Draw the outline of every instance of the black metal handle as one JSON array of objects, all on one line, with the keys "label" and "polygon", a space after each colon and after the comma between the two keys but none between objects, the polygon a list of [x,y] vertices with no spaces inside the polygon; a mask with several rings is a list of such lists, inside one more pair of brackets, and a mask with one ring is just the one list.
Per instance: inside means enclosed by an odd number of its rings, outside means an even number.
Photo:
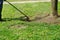
[{"label": "black metal handle", "polygon": [[8,3],[12,6],[22,14],[26,17],[29,17],[27,15],[22,12],[22,11],[17,8],[12,4],[10,2],[6,1]]}]

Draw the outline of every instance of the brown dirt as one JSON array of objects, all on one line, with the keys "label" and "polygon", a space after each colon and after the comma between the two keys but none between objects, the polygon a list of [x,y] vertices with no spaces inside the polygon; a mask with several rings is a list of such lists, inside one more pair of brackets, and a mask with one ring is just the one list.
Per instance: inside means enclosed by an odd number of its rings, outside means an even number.
[{"label": "brown dirt", "polygon": [[49,14],[46,14],[43,16],[38,15],[35,17],[36,18],[31,21],[37,22],[41,22],[50,23],[59,24],[60,22],[60,18],[57,18]]},{"label": "brown dirt", "polygon": [[28,27],[28,26],[17,24],[19,25],[13,25],[10,27],[8,28],[11,29],[18,29],[19,27],[19,29],[23,28],[21,29]]}]

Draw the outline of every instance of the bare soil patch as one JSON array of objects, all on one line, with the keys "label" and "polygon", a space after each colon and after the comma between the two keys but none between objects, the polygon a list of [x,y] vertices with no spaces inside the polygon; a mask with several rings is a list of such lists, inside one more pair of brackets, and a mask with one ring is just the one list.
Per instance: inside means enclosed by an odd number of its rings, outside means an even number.
[{"label": "bare soil patch", "polygon": [[28,26],[17,24],[19,25],[14,25],[8,28],[11,29],[22,29],[28,27]]},{"label": "bare soil patch", "polygon": [[50,23],[59,24],[60,22],[60,18],[59,17],[57,18],[49,14],[45,14],[42,16],[37,15],[35,18],[36,19],[31,20],[35,22],[39,22]]}]

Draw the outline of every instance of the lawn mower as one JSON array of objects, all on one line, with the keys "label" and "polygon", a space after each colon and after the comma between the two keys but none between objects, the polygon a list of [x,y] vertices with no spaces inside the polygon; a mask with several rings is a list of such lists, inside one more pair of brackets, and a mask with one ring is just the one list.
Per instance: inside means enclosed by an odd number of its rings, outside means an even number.
[{"label": "lawn mower", "polygon": [[21,19],[21,20],[30,22],[30,18],[25,14],[23,13],[25,12],[23,12],[16,7],[12,4],[6,0],[7,3],[9,4],[22,14],[25,15],[19,19]]}]

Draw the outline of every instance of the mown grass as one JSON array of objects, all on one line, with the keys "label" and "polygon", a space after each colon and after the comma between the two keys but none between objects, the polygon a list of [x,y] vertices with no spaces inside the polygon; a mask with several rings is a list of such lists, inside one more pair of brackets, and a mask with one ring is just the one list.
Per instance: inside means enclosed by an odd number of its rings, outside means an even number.
[{"label": "mown grass", "polygon": [[[50,13],[51,11],[50,7],[51,7],[49,2],[49,5],[46,1],[44,6],[44,3],[32,3],[20,4],[12,4],[14,5],[19,9],[29,16],[34,16],[36,14],[41,14],[46,13]],[[4,5],[3,10],[3,16],[6,17],[8,16],[9,17],[18,17],[19,16],[20,18],[21,14],[22,13],[19,13],[16,9],[15,10],[12,6],[8,5]],[[8,6],[7,10],[6,8]],[[4,14],[5,11],[6,14]],[[19,5],[19,6],[18,7],[18,5]],[[47,6],[48,6],[48,7],[47,8]],[[45,8],[44,9],[44,7],[45,7]],[[13,9],[13,10],[12,11],[12,9]],[[8,15],[8,13],[9,13],[9,14]],[[6,15],[7,13],[7,16]],[[11,16],[11,14],[12,14],[12,15]]]},{"label": "mown grass", "polygon": [[[21,14],[12,7],[12,6],[4,4],[2,15],[2,18],[6,20],[10,20],[8,21],[0,22],[0,40],[60,40],[60,25],[58,24],[52,24],[42,23],[30,22],[26,22],[19,20],[19,16],[20,17],[23,15]],[[26,14],[29,16],[33,16],[32,17],[36,15],[37,14],[41,14],[42,15],[47,13],[51,13],[51,10],[50,5],[52,4],[48,3],[30,3],[26,4],[14,4],[16,7],[20,9],[21,8],[24,12]],[[60,12],[60,8],[58,8],[59,14]],[[60,5],[60,4],[58,5],[59,7]]]},{"label": "mown grass", "polygon": [[9,1],[23,1],[21,0],[6,0]]},{"label": "mown grass", "polygon": [[[31,0],[6,0],[9,1],[33,1]],[[34,1],[38,1],[40,0],[36,0]]]}]

